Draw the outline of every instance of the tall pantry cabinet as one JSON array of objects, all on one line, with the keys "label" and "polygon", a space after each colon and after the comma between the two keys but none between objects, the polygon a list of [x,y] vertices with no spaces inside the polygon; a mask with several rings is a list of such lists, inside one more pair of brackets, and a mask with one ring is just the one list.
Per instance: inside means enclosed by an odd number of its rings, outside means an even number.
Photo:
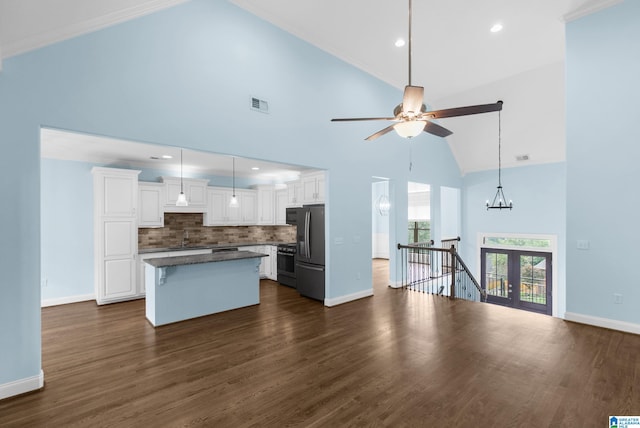
[{"label": "tall pantry cabinet", "polygon": [[139,297],[141,293],[136,283],[137,225],[138,185],[138,175],[141,171],[98,167],[92,168],[94,187],[94,277],[96,300],[97,304],[105,304]]}]

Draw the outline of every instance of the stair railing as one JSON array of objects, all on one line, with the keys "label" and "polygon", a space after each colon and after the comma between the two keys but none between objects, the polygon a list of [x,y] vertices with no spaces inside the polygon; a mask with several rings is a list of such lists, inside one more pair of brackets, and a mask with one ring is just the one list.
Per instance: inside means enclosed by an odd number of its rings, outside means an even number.
[{"label": "stair railing", "polygon": [[454,244],[449,249],[432,247],[433,241],[428,246],[424,243],[412,244],[408,245],[396,244],[400,254],[401,277],[400,279],[402,288],[431,294],[447,296],[451,298],[456,298],[475,301],[486,301],[486,292],[481,287],[458,253]]}]

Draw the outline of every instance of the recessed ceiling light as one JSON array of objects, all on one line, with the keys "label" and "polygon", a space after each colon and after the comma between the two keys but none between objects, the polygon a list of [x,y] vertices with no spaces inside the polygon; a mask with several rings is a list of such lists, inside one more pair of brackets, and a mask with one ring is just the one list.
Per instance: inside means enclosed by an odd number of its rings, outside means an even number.
[{"label": "recessed ceiling light", "polygon": [[490,30],[493,34],[494,33],[500,32],[503,28],[503,26],[501,23],[497,23],[493,25]]},{"label": "recessed ceiling light", "polygon": [[405,44],[406,43],[404,39],[402,38],[398,38],[395,43],[395,46],[398,47],[403,47]]},{"label": "recessed ceiling light", "polygon": [[168,155],[162,155],[162,159],[172,159],[173,157],[174,156]]},{"label": "recessed ceiling light", "polygon": [[255,171],[257,171],[261,168],[257,167],[252,167],[251,169]]}]

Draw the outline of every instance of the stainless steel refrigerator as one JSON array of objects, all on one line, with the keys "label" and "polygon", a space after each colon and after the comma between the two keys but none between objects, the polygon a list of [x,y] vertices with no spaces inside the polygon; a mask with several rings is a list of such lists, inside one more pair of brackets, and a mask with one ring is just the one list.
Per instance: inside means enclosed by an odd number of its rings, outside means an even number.
[{"label": "stainless steel refrigerator", "polygon": [[325,295],[325,217],[324,205],[306,205],[298,209],[297,216],[297,235],[296,274],[297,290],[301,295],[318,300],[324,301]]}]

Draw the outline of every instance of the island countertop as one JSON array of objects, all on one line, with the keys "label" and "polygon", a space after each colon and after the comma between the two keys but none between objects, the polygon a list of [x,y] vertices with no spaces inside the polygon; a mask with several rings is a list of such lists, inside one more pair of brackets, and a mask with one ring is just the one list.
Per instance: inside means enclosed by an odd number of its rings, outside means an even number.
[{"label": "island countertop", "polygon": [[215,251],[239,248],[252,246],[275,245],[286,243],[290,243],[283,241],[267,241],[265,242],[241,243],[226,243],[220,244],[198,245],[190,246],[192,245],[167,247],[143,248],[138,250],[138,254],[146,254],[150,253],[182,251],[197,250],[210,249],[215,252]]},{"label": "island countertop", "polygon": [[255,258],[267,257],[267,255],[265,254],[248,251],[224,251],[222,252],[218,252],[196,255],[180,256],[146,259],[145,263],[157,268],[165,267],[186,265],[228,261]]}]

